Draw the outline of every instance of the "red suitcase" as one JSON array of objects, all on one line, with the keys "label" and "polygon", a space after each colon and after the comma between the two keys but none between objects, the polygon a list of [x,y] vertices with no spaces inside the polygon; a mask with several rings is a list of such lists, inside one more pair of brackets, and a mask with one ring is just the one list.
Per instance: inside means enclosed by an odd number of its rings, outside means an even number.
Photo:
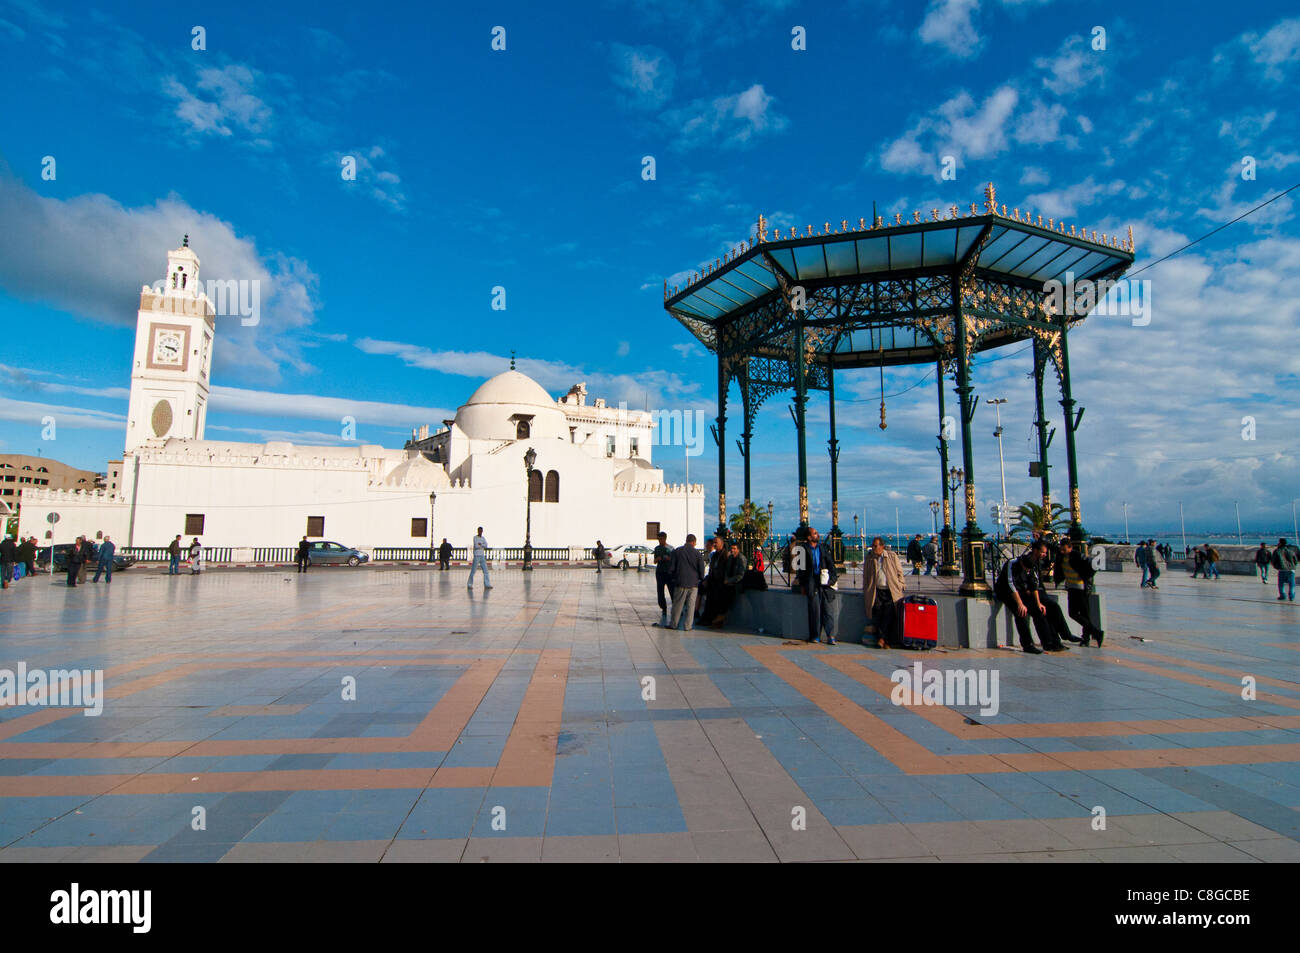
[{"label": "red suitcase", "polygon": [[925,650],[936,648],[938,640],[938,617],[937,602],[930,597],[919,595],[910,595],[902,599],[901,643],[904,648]]}]

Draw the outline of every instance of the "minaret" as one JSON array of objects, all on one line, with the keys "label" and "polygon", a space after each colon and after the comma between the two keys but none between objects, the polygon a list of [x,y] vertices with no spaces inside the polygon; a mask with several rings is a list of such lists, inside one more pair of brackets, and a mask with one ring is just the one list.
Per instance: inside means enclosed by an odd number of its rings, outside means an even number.
[{"label": "minaret", "polygon": [[212,347],[215,328],[215,312],[199,281],[199,260],[189,245],[187,234],[180,247],[168,252],[165,277],[153,286],[142,287],[133,360],[125,449],[129,453],[148,440],[172,438],[203,439],[209,390]]}]

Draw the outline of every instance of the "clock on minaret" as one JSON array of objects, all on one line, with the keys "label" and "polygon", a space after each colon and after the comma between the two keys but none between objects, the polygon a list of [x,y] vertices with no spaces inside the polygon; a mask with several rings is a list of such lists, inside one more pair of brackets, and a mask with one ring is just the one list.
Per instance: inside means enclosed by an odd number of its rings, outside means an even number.
[{"label": "clock on minaret", "polygon": [[166,277],[154,285],[142,288],[132,373],[125,449],[130,452],[148,441],[203,439],[209,384],[211,353],[215,330],[215,309],[199,283],[199,258],[190,250],[187,235],[180,248],[168,252]]}]

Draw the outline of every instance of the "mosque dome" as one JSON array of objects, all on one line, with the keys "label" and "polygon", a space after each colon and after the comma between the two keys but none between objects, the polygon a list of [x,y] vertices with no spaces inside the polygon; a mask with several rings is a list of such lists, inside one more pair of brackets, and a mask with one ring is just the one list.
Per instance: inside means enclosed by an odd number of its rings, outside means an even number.
[{"label": "mosque dome", "polygon": [[569,439],[567,419],[555,400],[535,381],[519,371],[511,369],[492,377],[479,386],[467,402],[457,410],[455,424],[471,439]]}]

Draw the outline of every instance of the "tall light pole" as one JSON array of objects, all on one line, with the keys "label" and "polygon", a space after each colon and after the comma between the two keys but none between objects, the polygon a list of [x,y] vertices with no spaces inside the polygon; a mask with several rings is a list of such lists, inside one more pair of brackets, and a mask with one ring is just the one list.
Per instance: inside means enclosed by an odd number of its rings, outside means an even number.
[{"label": "tall light pole", "polygon": [[1126,545],[1130,542],[1129,533],[1129,527],[1127,513],[1127,501],[1122,502],[1124,517],[1125,537],[1124,541]]},{"label": "tall light pole", "polygon": [[1300,544],[1300,529],[1297,528],[1296,511],[1296,502],[1294,499],[1291,504],[1293,519],[1293,535],[1292,544]]},{"label": "tall light pole", "polygon": [[[1005,533],[1007,504],[1002,436],[1004,431],[1000,421],[1000,406],[1008,402],[1004,397],[994,399],[986,399],[986,404],[994,405],[997,416],[997,425],[993,435],[998,439],[1001,486],[1001,505],[999,511],[999,523],[1000,529],[999,536]],[[1045,519],[1050,520],[1050,514],[1045,514]]]},{"label": "tall light pole", "polygon": [[1236,517],[1238,541],[1239,546],[1242,545],[1242,534],[1238,501],[1234,501],[1234,509]]},{"label": "tall light pole", "polygon": [[1187,551],[1185,524],[1183,508],[1183,503],[1179,500],[1180,522],[1184,556],[1186,557],[1188,550]]},{"label": "tall light pole", "polygon": [[429,538],[429,551],[430,553],[429,560],[431,567],[434,560],[434,510],[436,499],[436,492],[431,491],[429,499],[430,501]]},{"label": "tall light pole", "polygon": [[932,522],[933,532],[936,537],[938,533],[937,522],[937,515],[942,504],[938,501],[930,501],[928,505],[932,513]]},{"label": "tall light pole", "polygon": [[523,549],[523,560],[522,571],[532,571],[531,522],[531,477],[536,457],[536,450],[530,446],[524,456],[526,476],[526,534]]},{"label": "tall light pole", "polygon": [[939,573],[943,576],[954,576],[958,574],[956,555],[957,548],[956,543],[956,522],[955,493],[965,480],[965,473],[963,468],[953,467],[948,470],[948,488],[950,496],[950,511],[952,522],[951,526],[946,525],[944,530],[943,553]]}]

